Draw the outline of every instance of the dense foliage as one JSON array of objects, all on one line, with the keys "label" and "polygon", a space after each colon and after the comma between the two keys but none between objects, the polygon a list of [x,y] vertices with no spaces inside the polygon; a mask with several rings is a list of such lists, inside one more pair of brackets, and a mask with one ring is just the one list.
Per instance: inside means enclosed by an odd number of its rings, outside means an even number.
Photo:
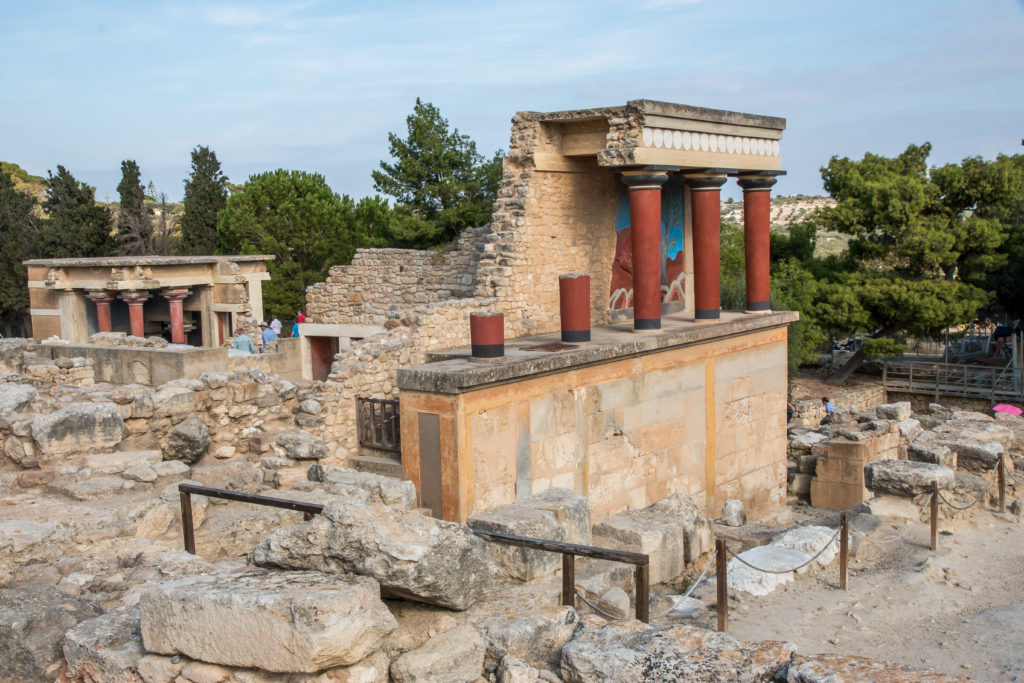
[{"label": "dense foliage", "polygon": [[228,190],[228,178],[223,175],[220,164],[214,152],[205,146],[197,146],[191,153],[191,173],[185,181],[184,210],[181,220],[181,231],[179,245],[180,253],[188,255],[207,255],[216,253],[219,243],[218,233],[219,213],[227,206]]},{"label": "dense foliage", "polygon": [[29,307],[27,283],[27,270],[22,261],[35,256],[34,245],[36,238],[37,222],[32,212],[36,204],[35,197],[17,190],[12,176],[5,172],[0,172],[0,245],[4,245],[0,252],[0,321],[26,324]]},{"label": "dense foliage", "polygon": [[153,253],[153,227],[151,223],[149,210],[145,206],[145,190],[141,182],[141,172],[135,160],[124,160],[121,165],[122,178],[117,188],[120,197],[120,201],[116,224],[121,253],[128,255],[145,255]]},{"label": "dense foliage", "polygon": [[94,198],[95,188],[77,180],[64,166],[58,165],[56,175],[48,172],[46,196],[42,206],[47,216],[38,235],[36,252],[43,258],[63,258],[109,256],[117,251],[117,241],[113,234],[111,212],[107,208],[96,203]]}]

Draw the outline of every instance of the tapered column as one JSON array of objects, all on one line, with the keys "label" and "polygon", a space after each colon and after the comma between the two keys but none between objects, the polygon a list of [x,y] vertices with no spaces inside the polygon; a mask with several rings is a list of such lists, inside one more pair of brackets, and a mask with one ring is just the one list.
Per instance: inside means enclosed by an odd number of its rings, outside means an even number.
[{"label": "tapered column", "polygon": [[720,317],[720,233],[721,227],[720,188],[726,181],[726,175],[710,174],[686,175],[686,184],[691,190],[694,278],[694,305],[696,321],[718,321]]},{"label": "tapered column", "polygon": [[667,173],[647,170],[623,171],[622,179],[629,189],[632,258],[633,266],[633,293],[634,331],[661,330],[661,187],[668,178]]},{"label": "tapered column", "polygon": [[86,297],[96,305],[97,323],[98,332],[110,332],[112,328],[110,303],[115,299],[113,294],[105,290],[92,290],[87,292]]},{"label": "tapered column", "polygon": [[145,301],[151,297],[148,292],[124,292],[119,297],[128,304],[129,308],[130,334],[137,337],[145,337],[145,332],[143,308]]},{"label": "tapered column", "polygon": [[755,175],[745,176],[740,175],[738,183],[743,190],[746,279],[746,309],[747,313],[764,312],[770,310],[770,292],[769,288],[770,268],[770,189],[776,182],[776,177]]},{"label": "tapered column", "polygon": [[170,314],[171,342],[177,344],[185,344],[185,336],[183,322],[183,300],[190,295],[190,290],[185,288],[164,289],[161,293],[168,302]]}]

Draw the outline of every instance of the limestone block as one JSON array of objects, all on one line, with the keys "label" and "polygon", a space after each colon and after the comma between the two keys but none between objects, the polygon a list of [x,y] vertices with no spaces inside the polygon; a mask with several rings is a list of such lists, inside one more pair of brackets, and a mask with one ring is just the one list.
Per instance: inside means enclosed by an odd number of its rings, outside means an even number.
[{"label": "limestone block", "polygon": [[61,645],[66,631],[82,621],[98,615],[102,611],[89,602],[66,594],[50,586],[26,586],[21,588],[0,590],[0,678],[13,681],[31,681],[56,680],[62,658]]},{"label": "limestone block", "polygon": [[799,473],[794,476],[789,485],[788,489],[790,493],[797,496],[806,497],[810,495],[811,483],[813,478],[811,474]]},{"label": "limestone block", "polygon": [[557,667],[562,648],[572,636],[579,623],[580,616],[573,607],[558,604],[558,594],[542,586],[522,586],[494,595],[489,595],[475,604],[467,613],[467,622],[481,634],[486,642],[488,663],[496,662],[506,655],[513,655],[539,667]]},{"label": "limestone block", "polygon": [[11,383],[2,383],[0,386],[0,414],[11,412],[21,412],[33,402],[38,399],[38,392],[32,385]]},{"label": "limestone block", "polygon": [[191,414],[167,433],[161,443],[161,449],[165,460],[179,460],[186,463],[194,463],[201,459],[208,449],[211,441],[209,429],[203,421],[195,414]]},{"label": "limestone block", "polygon": [[186,464],[178,460],[171,460],[156,463],[151,465],[158,478],[168,476],[187,476],[191,468]]},{"label": "limestone block", "polygon": [[888,461],[872,461],[865,466],[865,477],[866,485],[871,491],[912,497],[932,491],[932,483],[937,482],[941,490],[950,490],[955,486],[954,471],[950,468],[928,463],[912,461]]},{"label": "limestone block", "polygon": [[651,584],[670,582],[682,574],[687,564],[695,562],[699,557],[713,548],[713,538],[711,522],[690,497],[683,494],[676,494],[639,510],[626,510],[603,520],[593,527],[593,545],[647,554],[651,557],[649,575]]},{"label": "limestone block", "polygon": [[203,485],[216,488],[224,488],[251,493],[257,493],[262,483],[262,476],[258,468],[251,463],[243,461],[229,461],[193,467],[192,472],[192,477]]},{"label": "limestone block", "polygon": [[793,454],[804,453],[809,453],[813,445],[828,440],[828,437],[820,432],[814,431],[803,431],[791,430],[796,433],[791,433],[788,439],[788,451]]},{"label": "limestone block", "polygon": [[[328,466],[317,463],[311,466],[307,473],[308,480],[331,484],[332,491],[338,486],[352,487],[364,490],[368,495],[368,501],[396,507],[403,510],[410,510],[416,507],[416,490],[412,482],[367,472],[333,466]],[[339,490],[335,495],[341,495],[343,491]]]},{"label": "limestone block", "polygon": [[910,402],[898,402],[896,403],[876,405],[876,412],[879,418],[889,420],[903,421],[909,419],[912,413],[912,408]]},{"label": "limestone block", "polygon": [[915,419],[906,419],[898,423],[898,431],[901,438],[906,442],[912,442],[918,435],[922,433],[923,429],[921,422]]},{"label": "limestone block", "polygon": [[276,443],[284,449],[287,456],[295,460],[318,460],[329,455],[328,447],[321,438],[303,430],[289,430],[278,435]]},{"label": "limestone block", "polygon": [[824,549],[813,563],[823,567],[831,563],[838,553],[840,548],[840,542],[838,537],[832,539],[835,530],[824,526],[806,525],[796,527],[782,534],[771,542],[770,546],[800,551],[809,557],[816,555],[820,550]]},{"label": "limestone block", "polygon": [[431,638],[421,647],[405,653],[392,662],[390,671],[392,679],[398,683],[432,683],[436,681],[444,681],[448,683],[471,683],[477,680],[483,673],[485,646],[483,639],[471,626],[461,626]]},{"label": "limestone block", "polygon": [[747,519],[742,501],[735,499],[727,500],[724,506],[720,520],[721,523],[727,526],[737,527],[742,526],[746,523]]},{"label": "limestone block", "polygon": [[486,545],[464,525],[438,520],[410,511],[402,511],[386,505],[328,503],[321,514],[309,522],[277,530],[261,542],[253,552],[252,561],[259,566],[272,566],[290,569],[314,569],[326,572],[348,572],[372,576],[392,594],[408,599],[460,610],[468,608],[490,584],[496,569]]},{"label": "limestone block", "polygon": [[188,414],[194,411],[194,392],[189,388],[168,383],[158,388],[153,395],[154,417],[169,417]]},{"label": "limestone block", "polygon": [[31,422],[31,435],[43,455],[57,455],[95,450],[106,450],[118,444],[124,438],[124,423],[115,403],[100,402],[98,403],[72,403],[50,414],[36,416]]},{"label": "limestone block", "polygon": [[808,561],[810,556],[797,550],[769,545],[756,547],[738,554],[742,559],[757,567],[770,570],[770,572],[760,571],[740,562],[735,558],[730,559],[727,568],[728,588],[732,591],[746,592],[759,597],[773,592],[780,585],[791,582],[796,577],[796,572],[774,573],[779,571],[796,567]]},{"label": "limestone block", "polygon": [[940,443],[924,439],[917,439],[910,444],[907,449],[908,459],[913,461],[930,463],[940,465],[954,469],[956,468],[956,453],[946,446]]},{"label": "limestone block", "polygon": [[116,451],[108,453],[94,453],[86,454],[84,461],[85,466],[89,468],[94,475],[101,475],[118,474],[136,465],[154,465],[162,460],[160,451]]},{"label": "limestone block", "polygon": [[131,607],[123,607],[82,622],[67,632],[63,642],[63,653],[68,665],[65,676],[70,680],[93,681],[105,683],[142,683],[136,664],[144,654],[139,626],[139,610]]},{"label": "limestone block", "polygon": [[124,491],[128,484],[125,479],[115,476],[98,476],[82,480],[66,479],[58,479],[47,485],[47,490],[65,495],[79,501],[88,501],[100,499],[116,495]]},{"label": "limestone block", "polygon": [[[468,518],[467,523],[471,528],[507,534],[587,545],[591,543],[590,513],[589,500],[566,489],[552,488],[507,505],[501,506]],[[491,542],[490,547],[498,566],[508,575],[524,581],[529,581],[539,577],[553,574],[561,569],[561,554]]]},{"label": "limestone block", "polygon": [[790,659],[792,652],[781,643],[772,641],[746,643],[726,634],[693,626],[679,625],[667,629],[635,622],[607,626],[602,618],[585,617],[583,626],[563,650],[560,673],[565,683],[610,683],[614,681],[769,681]]},{"label": "limestone block", "polygon": [[378,583],[367,577],[311,572],[272,572],[248,570],[239,572],[201,575],[164,583],[140,596],[141,634],[147,651],[164,654],[181,654],[204,662],[282,672],[315,672],[324,669],[355,664],[380,647],[380,640],[396,628],[395,620],[379,598]]}]

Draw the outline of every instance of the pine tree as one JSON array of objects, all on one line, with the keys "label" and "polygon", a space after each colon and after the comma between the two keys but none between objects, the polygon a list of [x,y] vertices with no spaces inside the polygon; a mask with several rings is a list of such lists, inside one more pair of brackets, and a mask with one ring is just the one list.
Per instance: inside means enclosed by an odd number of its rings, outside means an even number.
[{"label": "pine tree", "polygon": [[218,213],[226,207],[228,195],[228,178],[222,174],[220,164],[214,152],[203,146],[198,146],[192,152],[192,169],[189,177],[185,182],[184,210],[181,220],[181,236],[179,246],[179,253],[191,255],[207,255],[219,252],[218,227],[219,220]]},{"label": "pine tree", "polygon": [[32,213],[36,202],[35,197],[17,190],[11,176],[5,171],[0,171],[0,243],[3,247],[0,251],[0,322],[19,325],[27,324],[29,308],[27,281],[27,270],[22,261],[34,256],[33,249],[36,233],[36,220]]},{"label": "pine tree", "polygon": [[48,172],[46,196],[43,207],[47,214],[39,238],[37,253],[41,258],[62,258],[110,256],[116,252],[117,242],[112,233],[112,219],[110,211],[106,207],[96,204],[94,197],[94,188],[78,180],[62,166],[58,165],[56,175]]},{"label": "pine tree", "polygon": [[121,163],[122,178],[117,188],[120,198],[120,206],[117,219],[117,232],[122,254],[132,255],[144,255],[152,253],[153,228],[148,211],[145,206],[145,192],[140,179],[140,170],[135,160],[126,160]]}]

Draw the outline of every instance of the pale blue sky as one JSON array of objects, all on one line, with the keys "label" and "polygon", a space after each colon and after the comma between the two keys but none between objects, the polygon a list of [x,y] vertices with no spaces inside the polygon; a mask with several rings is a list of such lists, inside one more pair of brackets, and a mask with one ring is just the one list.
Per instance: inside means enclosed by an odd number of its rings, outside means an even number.
[{"label": "pale blue sky", "polygon": [[690,0],[463,2],[304,2],[300,3],[64,2],[0,0],[0,157],[41,175],[61,164],[114,200],[122,159],[135,158],[145,179],[178,200],[195,144],[211,146],[232,182],[242,182],[251,174],[281,167],[322,173],[336,192],[357,197],[373,193],[370,173],[387,154],[387,132],[400,132],[417,96],[436,104],[452,125],[473,137],[484,154],[508,146],[510,119],[517,110],[541,111],[613,105],[642,98],[786,117],[781,162],[790,175],[776,186],[779,194],[821,193],[819,169],[831,155],[896,154],[911,142],[933,142],[932,164],[1021,152],[1024,125],[1024,3],[1020,0],[800,0]]}]

